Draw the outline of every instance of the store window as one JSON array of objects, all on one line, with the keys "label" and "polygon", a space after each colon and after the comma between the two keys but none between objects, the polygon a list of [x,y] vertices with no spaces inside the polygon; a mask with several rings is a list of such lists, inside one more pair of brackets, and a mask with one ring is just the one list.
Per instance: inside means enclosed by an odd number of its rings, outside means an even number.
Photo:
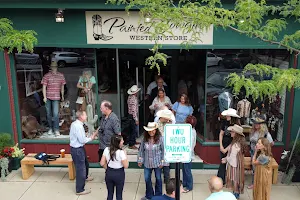
[{"label": "store window", "polygon": [[[35,48],[33,54],[25,52],[19,53],[15,53],[15,66],[17,77],[17,85],[18,89],[23,138],[32,139],[65,139],[69,137],[70,124],[76,119],[75,112],[80,109],[86,110],[90,119],[94,118],[98,111],[96,91],[97,87],[96,82],[96,77],[94,53],[94,49],[45,48]],[[45,85],[46,93],[46,99],[44,99],[43,90],[43,85]],[[95,126],[97,122],[90,125]],[[60,73],[50,73],[56,71]],[[53,85],[54,81],[57,85]]]},{"label": "store window", "polygon": [[[226,119],[220,115],[221,112],[229,107],[238,110],[237,114],[241,116],[241,119],[237,121],[243,126],[246,137],[248,139],[252,126],[252,122],[251,119],[258,116],[265,119],[266,128],[270,133],[274,141],[282,141],[283,137],[283,124],[285,104],[285,99],[286,95],[277,96],[273,102],[270,102],[266,99],[254,101],[250,98],[246,98],[242,91],[238,96],[232,96],[232,88],[227,87],[227,83],[226,78],[230,73],[235,72],[240,75],[245,66],[249,63],[256,64],[258,63],[265,64],[283,69],[287,69],[289,66],[289,52],[281,50],[216,50],[207,54],[207,89],[206,93],[207,97],[206,101],[206,141],[218,141],[221,127]],[[253,78],[256,80],[262,80],[258,75],[249,73],[245,75]],[[215,61],[212,65],[211,57]],[[270,77],[265,76],[267,77],[262,78],[266,80]]]}]

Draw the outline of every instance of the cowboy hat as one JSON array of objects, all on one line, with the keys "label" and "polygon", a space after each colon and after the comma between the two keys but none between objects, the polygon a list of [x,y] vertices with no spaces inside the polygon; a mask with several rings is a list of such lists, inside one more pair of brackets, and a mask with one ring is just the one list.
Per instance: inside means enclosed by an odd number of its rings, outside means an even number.
[{"label": "cowboy hat", "polygon": [[260,117],[255,117],[257,118],[252,118],[251,120],[253,124],[261,124],[266,123],[266,121]]},{"label": "cowboy hat", "polygon": [[50,67],[58,67],[58,66],[56,61],[52,61]]},{"label": "cowboy hat", "polygon": [[224,110],[221,114],[223,116],[227,116],[239,118],[241,117],[238,115],[237,116],[237,111],[235,109],[229,108],[228,110]]},{"label": "cowboy hat", "polygon": [[232,125],[234,126],[230,126],[226,129],[229,131],[233,131],[238,134],[243,136],[244,138],[245,136],[243,133],[243,127],[240,126],[236,124]]},{"label": "cowboy hat", "polygon": [[172,111],[168,110],[159,110],[156,114],[156,116],[160,118],[164,118],[172,121],[175,121],[175,117]]},{"label": "cowboy hat", "polygon": [[141,90],[142,89],[137,87],[139,86],[136,85],[134,85],[126,92],[130,95],[135,94]]},{"label": "cowboy hat", "polygon": [[148,122],[147,126],[143,126],[143,128],[147,131],[152,131],[158,128],[158,126],[156,122]]}]

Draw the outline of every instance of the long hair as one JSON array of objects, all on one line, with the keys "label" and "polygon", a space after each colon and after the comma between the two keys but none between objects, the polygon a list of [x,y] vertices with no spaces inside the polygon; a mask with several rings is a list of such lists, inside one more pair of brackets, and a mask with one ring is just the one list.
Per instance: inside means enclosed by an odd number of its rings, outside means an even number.
[{"label": "long hair", "polygon": [[181,97],[184,97],[185,101],[185,105],[190,106],[191,105],[188,97],[186,94],[181,94],[178,99],[178,100],[176,101],[180,103],[181,101]]},{"label": "long hair", "polygon": [[[161,136],[161,134],[159,130],[160,129],[156,129],[156,132],[154,136],[154,143],[157,144],[158,143]],[[146,130],[144,133],[144,142],[149,142],[150,136],[148,132]]]},{"label": "long hair", "polygon": [[[159,88],[157,94],[157,99],[159,99],[159,92],[161,91],[165,94],[165,90],[161,88]],[[165,95],[165,96],[166,96],[167,95]]]},{"label": "long hair", "polygon": [[231,145],[232,143],[232,145],[236,143],[237,144],[239,145],[243,154],[247,151],[247,147],[245,139],[245,137],[237,133],[235,133],[235,137],[233,139]]},{"label": "long hair", "polygon": [[113,162],[116,157],[116,154],[117,150],[123,150],[120,147],[120,143],[123,138],[122,136],[118,135],[114,135],[111,137],[111,141],[109,149],[110,158]]},{"label": "long hair", "polygon": [[[263,137],[262,137],[257,140],[259,141],[260,139],[262,144],[265,148],[264,153],[266,156],[273,157],[271,149],[271,145],[268,139]],[[257,156],[258,157],[262,152],[263,151],[259,150]]]},{"label": "long hair", "polygon": [[261,123],[263,124],[260,124],[260,128],[258,129],[255,128],[255,124],[252,125],[251,134],[252,135],[256,132],[260,133],[259,134],[259,138],[264,137],[265,134],[268,133],[268,129],[265,123]]}]

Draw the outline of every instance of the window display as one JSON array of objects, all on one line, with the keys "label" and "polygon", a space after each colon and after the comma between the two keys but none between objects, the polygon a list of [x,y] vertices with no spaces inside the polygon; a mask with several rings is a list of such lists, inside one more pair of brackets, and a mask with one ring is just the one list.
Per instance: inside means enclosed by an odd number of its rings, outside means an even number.
[{"label": "window display", "polygon": [[96,83],[94,65],[94,49],[70,49],[48,48],[36,48],[33,54],[23,52],[15,55],[16,70],[20,107],[20,114],[22,121],[22,127],[23,137],[29,139],[63,139],[68,137],[70,125],[76,118],[75,114],[78,109],[87,110],[89,118],[86,125],[91,133],[98,120],[95,94],[96,88]]},{"label": "window display", "polygon": [[[207,93],[206,116],[206,140],[213,140],[218,141],[219,139],[220,127],[224,118],[219,114],[223,111],[229,108],[237,109],[237,114],[241,117],[238,122],[244,129],[244,133],[248,139],[252,126],[253,125],[251,119],[258,117],[264,118],[269,132],[275,141],[282,141],[284,112],[285,104],[285,92],[282,96],[278,94],[271,102],[269,99],[263,99],[259,101],[252,101],[251,96],[247,99],[244,90],[238,95],[234,97],[231,93],[233,88],[228,87],[226,78],[229,74],[234,72],[241,76],[243,68],[249,63],[255,64],[258,63],[265,64],[283,69],[289,68],[289,54],[287,51],[275,50],[216,50],[213,53],[222,59],[219,66],[211,66],[207,68]],[[263,80],[259,76],[255,74],[248,73],[244,76],[248,78],[250,77],[258,81]],[[264,76],[263,81],[268,79],[271,77]]]}]

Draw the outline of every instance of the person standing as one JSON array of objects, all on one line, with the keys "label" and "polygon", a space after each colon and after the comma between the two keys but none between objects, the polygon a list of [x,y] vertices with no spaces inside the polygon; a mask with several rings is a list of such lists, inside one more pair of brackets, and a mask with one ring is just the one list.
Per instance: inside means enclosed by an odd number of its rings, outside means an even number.
[{"label": "person standing", "polygon": [[[232,139],[229,129],[228,131],[228,127],[235,123],[237,118],[241,118],[237,115],[237,111],[235,109],[229,108],[229,109],[222,112],[221,115],[227,118],[224,120],[222,120],[220,133],[219,133],[220,153],[220,155],[221,159],[226,157],[227,155],[227,151],[224,150],[231,144],[232,140]],[[217,176],[221,178],[224,184],[225,184],[226,168],[226,164],[223,164],[221,163],[218,170]]]},{"label": "person standing", "polygon": [[255,173],[254,177],[253,198],[255,200],[270,200],[270,196],[272,183],[272,169],[270,165],[271,165],[272,155],[270,142],[265,138],[260,138],[257,143],[256,146],[254,155],[252,161],[253,165],[256,165]]},{"label": "person standing", "polygon": [[240,126],[236,124],[232,125],[234,126],[227,127],[230,132],[231,136],[233,139],[230,145],[224,150],[229,152],[228,153],[227,157],[223,158],[222,159],[222,163],[227,163],[226,180],[226,187],[233,190],[233,193],[237,200],[241,196],[239,195],[244,193],[244,155],[246,146],[245,141],[245,137],[243,133],[243,128]]},{"label": "person standing", "polygon": [[[183,163],[182,167],[183,181],[183,193],[187,193],[192,190],[193,190],[193,178],[191,169],[192,167],[192,161],[190,162],[188,163]],[[192,139],[191,137],[192,143],[191,153],[192,155],[192,160],[196,157],[195,156],[194,153],[194,149],[196,145],[196,132],[195,127],[197,123],[197,119],[193,116],[188,116],[186,120],[186,123],[191,125],[192,127]]]},{"label": "person standing", "polygon": [[52,135],[55,134],[55,136],[60,136],[59,125],[59,100],[64,101],[64,85],[67,83],[63,74],[57,71],[58,66],[56,62],[52,61],[50,66],[51,70],[51,71],[46,74],[45,75],[42,80],[41,83],[43,86],[43,101],[45,102],[46,106],[47,117],[48,123],[49,128],[48,135]]},{"label": "person standing", "polygon": [[71,153],[73,161],[75,166],[76,172],[76,194],[79,195],[83,195],[87,194],[91,192],[91,190],[86,190],[84,189],[86,180],[87,181],[92,181],[93,179],[92,177],[88,177],[89,171],[89,163],[87,159],[86,152],[84,148],[84,145],[89,142],[95,139],[98,131],[97,129],[90,137],[86,137],[85,131],[83,125],[87,118],[86,112],[84,111],[78,111],[76,112],[77,120],[73,122],[72,123],[70,129],[70,141]]},{"label": "person standing", "polygon": [[99,163],[101,159],[105,148],[110,146],[111,137],[116,134],[117,135],[121,135],[120,121],[119,120],[117,116],[112,110],[112,103],[106,100],[103,100],[101,104],[100,109],[103,115],[103,116],[100,121],[99,138],[99,148],[98,152],[99,158]]},{"label": "person standing", "polygon": [[[165,194],[161,196],[155,196],[150,200],[175,200],[176,194],[176,179],[174,178],[170,178],[168,182],[166,184],[166,194]],[[180,180],[180,193],[184,192],[183,191],[182,183]]]},{"label": "person standing", "polygon": [[185,121],[188,116],[193,114],[193,108],[190,103],[189,100],[188,96],[185,94],[181,94],[180,97],[176,103],[172,106],[172,110],[175,115],[176,119],[176,123],[180,124],[181,123],[185,123]]},{"label": "person standing", "polygon": [[158,88],[158,93],[157,97],[155,97],[152,103],[149,107],[149,108],[153,113],[154,111],[154,116],[156,116],[156,114],[160,109],[161,111],[161,108],[165,106],[169,108],[167,109],[171,109],[172,105],[172,103],[169,97],[165,95],[165,94],[164,90],[160,88],[159,90]]},{"label": "person standing", "polygon": [[135,146],[136,142],[136,137],[138,136],[139,128],[139,119],[138,115],[139,109],[138,97],[138,93],[140,90],[137,85],[133,85],[127,92],[129,96],[128,97],[127,103],[128,105],[128,114],[132,116],[134,120],[134,124],[132,126],[132,132],[129,137],[129,148],[132,149],[139,149]]},{"label": "person standing", "polygon": [[111,138],[111,142],[109,147],[106,147],[103,153],[100,163],[102,167],[106,169],[105,178],[108,193],[107,200],[113,200],[114,193],[114,189],[116,186],[116,200],[122,200],[123,198],[123,191],[125,180],[125,173],[124,168],[128,168],[129,164],[126,152],[122,149],[124,141],[123,140],[122,136],[118,135],[113,135]]},{"label": "person standing", "polygon": [[[145,197],[141,198],[141,200],[150,200],[154,196],[162,196],[162,180],[161,176],[162,168],[164,164],[164,147],[163,138],[160,133],[158,129],[157,123],[153,122],[149,122],[144,128],[145,129],[144,136],[139,149],[138,158],[138,166],[141,167],[144,163],[144,176],[146,184],[146,193]],[[152,182],[151,178],[153,169],[155,173],[156,182],[155,185],[155,193],[153,192]]]}]

